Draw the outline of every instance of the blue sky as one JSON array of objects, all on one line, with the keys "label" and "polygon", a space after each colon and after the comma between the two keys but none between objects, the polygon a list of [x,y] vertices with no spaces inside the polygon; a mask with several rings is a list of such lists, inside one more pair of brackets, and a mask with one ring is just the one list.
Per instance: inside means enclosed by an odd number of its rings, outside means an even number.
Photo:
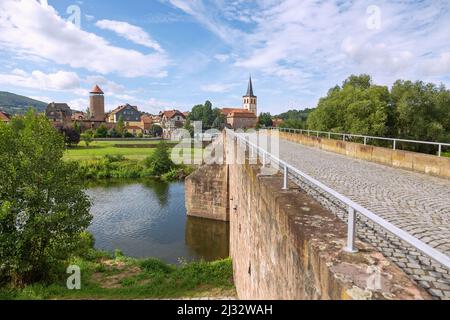
[{"label": "blue sky", "polygon": [[[350,74],[368,73],[372,75],[376,83],[390,85],[398,78],[450,84],[450,1],[410,1],[274,0],[139,0],[117,1],[95,0],[78,1],[60,0],[56,1],[20,0],[0,0],[0,91],[8,91],[37,98],[44,101],[68,102],[73,109],[86,109],[89,89],[97,82],[106,92],[107,110],[125,103],[136,105],[142,110],[154,113],[167,109],[190,110],[192,106],[210,99],[216,107],[239,107],[247,85],[248,75],[252,73],[259,111],[277,114],[292,108],[313,107],[329,88],[340,83]],[[78,9],[80,19],[70,19]]]}]

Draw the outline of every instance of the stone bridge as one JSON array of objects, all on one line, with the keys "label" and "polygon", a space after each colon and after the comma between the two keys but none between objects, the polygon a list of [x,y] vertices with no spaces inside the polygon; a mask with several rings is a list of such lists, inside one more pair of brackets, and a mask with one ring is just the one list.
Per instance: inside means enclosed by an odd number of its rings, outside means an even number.
[{"label": "stone bridge", "polygon": [[[299,299],[358,299],[362,298],[383,299],[450,299],[450,277],[449,270],[360,215],[357,221],[358,253],[352,254],[343,252],[346,234],[346,207],[302,179],[291,180],[289,190],[281,190],[282,176],[260,164],[232,164],[204,166],[186,180],[186,201],[189,214],[210,218],[230,221],[230,253],[233,259],[236,286],[240,298]],[[450,180],[447,175],[450,170],[450,159],[408,152],[363,146],[352,143],[285,133],[279,133],[279,157],[286,162],[445,254],[450,256]],[[227,150],[227,156],[236,156],[238,146],[232,144],[233,151]],[[224,145],[230,145],[224,133]],[[266,132],[269,139],[274,133]]]}]

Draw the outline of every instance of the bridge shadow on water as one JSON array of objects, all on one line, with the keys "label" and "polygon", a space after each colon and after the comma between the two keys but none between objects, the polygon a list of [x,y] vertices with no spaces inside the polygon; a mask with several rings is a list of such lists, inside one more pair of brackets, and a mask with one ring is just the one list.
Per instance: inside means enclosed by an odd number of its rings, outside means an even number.
[{"label": "bridge shadow on water", "polygon": [[194,255],[209,261],[225,258],[229,256],[229,223],[225,222],[188,216],[187,218],[185,232],[185,241],[191,252]]}]

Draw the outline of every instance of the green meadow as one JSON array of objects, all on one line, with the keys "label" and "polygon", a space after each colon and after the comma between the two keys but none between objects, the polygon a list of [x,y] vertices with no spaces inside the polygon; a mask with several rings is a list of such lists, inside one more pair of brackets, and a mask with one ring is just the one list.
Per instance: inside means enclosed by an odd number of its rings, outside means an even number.
[{"label": "green meadow", "polygon": [[[142,160],[153,153],[155,149],[146,147],[138,148],[140,147],[132,147],[128,148],[122,147],[118,147],[115,145],[125,145],[129,144],[138,145],[156,145],[161,141],[151,141],[147,140],[141,141],[121,141],[113,140],[109,141],[94,141],[87,146],[82,141],[76,146],[71,147],[66,150],[64,156],[64,160],[86,160],[98,158],[101,158],[108,155],[111,156],[122,156],[130,160]],[[168,143],[169,146],[174,146],[177,144]],[[183,151],[189,152],[189,148]],[[194,149],[190,150],[193,154]]]}]

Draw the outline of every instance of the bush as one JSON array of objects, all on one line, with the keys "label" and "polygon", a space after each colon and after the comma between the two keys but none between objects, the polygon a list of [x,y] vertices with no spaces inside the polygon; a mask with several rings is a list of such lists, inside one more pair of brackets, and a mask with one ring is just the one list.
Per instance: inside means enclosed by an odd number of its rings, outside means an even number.
[{"label": "bush", "polygon": [[105,125],[102,124],[96,131],[94,137],[97,138],[107,138],[108,132],[108,131]]},{"label": "bush", "polygon": [[155,176],[160,176],[167,173],[175,167],[175,165],[170,158],[169,148],[165,142],[161,141],[158,145],[154,153],[148,157],[144,161],[146,168],[150,170]]},{"label": "bush", "polygon": [[80,134],[78,131],[71,127],[64,127],[59,129],[62,134],[64,138],[64,141],[67,146],[77,145],[80,141]]},{"label": "bush", "polygon": [[153,274],[158,273],[162,274],[166,274],[170,273],[176,269],[173,266],[169,265],[162,261],[158,259],[153,258],[149,258],[145,260],[139,262],[140,267],[147,272]]},{"label": "bush", "polygon": [[85,143],[86,146],[90,146],[89,145],[93,140],[93,135],[92,131],[87,131],[81,134],[81,138]]}]

